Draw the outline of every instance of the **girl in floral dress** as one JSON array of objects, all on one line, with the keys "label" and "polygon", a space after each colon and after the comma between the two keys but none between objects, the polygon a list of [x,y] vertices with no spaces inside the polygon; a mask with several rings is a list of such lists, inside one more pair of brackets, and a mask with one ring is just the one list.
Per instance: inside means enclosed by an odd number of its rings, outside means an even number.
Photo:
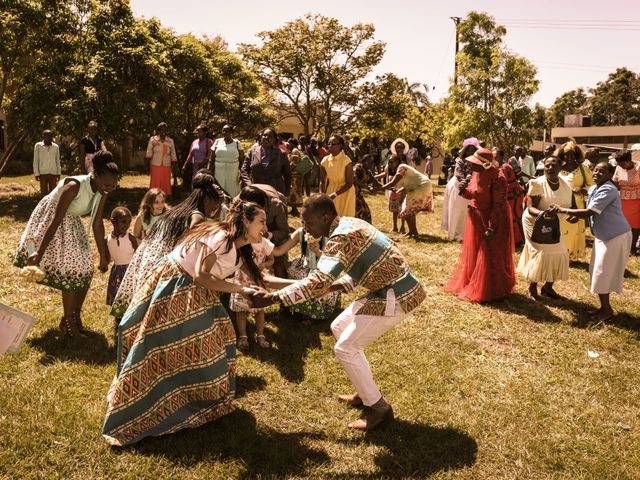
[{"label": "girl in floral dress", "polygon": [[107,194],[117,188],[118,178],[118,167],[113,161],[111,153],[107,151],[98,151],[93,158],[93,172],[89,174],[66,178],[60,181],[55,189],[40,201],[31,215],[14,255],[14,264],[19,267],[27,265],[40,265],[46,276],[39,282],[61,290],[64,314],[59,325],[62,332],[73,337],[84,336],[80,315],[82,308],[93,274],[93,259],[87,233],[81,221],[82,216],[90,214],[92,227],[100,258],[99,270],[105,272],[109,264],[102,217]]}]

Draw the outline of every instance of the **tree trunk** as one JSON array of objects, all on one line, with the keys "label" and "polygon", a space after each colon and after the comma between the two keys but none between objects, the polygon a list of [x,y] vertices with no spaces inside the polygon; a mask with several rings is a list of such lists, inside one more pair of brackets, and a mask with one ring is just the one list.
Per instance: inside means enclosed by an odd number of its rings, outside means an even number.
[{"label": "tree trunk", "polygon": [[23,142],[27,135],[26,132],[23,132],[9,144],[8,148],[5,151],[0,159],[0,177],[1,179],[8,166],[10,162],[15,155],[15,153],[22,142]]}]

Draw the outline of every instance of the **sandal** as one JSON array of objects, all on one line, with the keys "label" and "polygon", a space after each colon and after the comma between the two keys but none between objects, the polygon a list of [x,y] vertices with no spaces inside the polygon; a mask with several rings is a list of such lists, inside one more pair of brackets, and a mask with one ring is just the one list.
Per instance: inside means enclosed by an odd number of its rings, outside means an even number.
[{"label": "sandal", "polygon": [[255,341],[257,345],[261,348],[266,349],[271,347],[271,345],[266,339],[265,335],[256,335],[255,337]]},{"label": "sandal", "polygon": [[70,325],[68,317],[62,316],[59,325],[59,330],[65,335],[69,335],[70,337]]},{"label": "sandal", "polygon": [[59,327],[63,334],[72,338],[83,337],[87,337],[79,330],[76,316],[63,316],[59,325]]},{"label": "sandal", "polygon": [[247,351],[249,348],[248,336],[244,335],[242,336],[238,336],[237,344],[237,348],[242,351]]}]

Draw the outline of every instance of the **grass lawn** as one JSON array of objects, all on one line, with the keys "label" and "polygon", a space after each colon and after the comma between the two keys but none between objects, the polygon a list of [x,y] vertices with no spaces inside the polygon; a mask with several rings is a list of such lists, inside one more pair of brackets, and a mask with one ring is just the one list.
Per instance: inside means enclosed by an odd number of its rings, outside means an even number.
[{"label": "grass lawn", "polygon": [[[367,436],[347,429],[346,424],[359,413],[336,402],[335,395],[353,390],[332,352],[333,343],[328,322],[304,326],[273,313],[268,316],[267,337],[275,346],[269,351],[252,350],[238,359],[237,411],[201,428],[143,441],[132,447],[114,450],[100,437],[107,391],[115,371],[113,325],[104,304],[108,274],[96,272],[84,309],[84,322],[92,332],[88,339],[65,339],[56,330],[62,310],[58,291],[23,281],[8,260],[38,199],[33,189],[23,193],[0,193],[0,302],[35,315],[38,320],[19,354],[0,356],[0,478],[132,478],[335,478],[542,479],[640,478],[640,279],[640,258],[630,260],[624,292],[611,297],[618,316],[607,324],[589,324],[586,313],[597,301],[589,292],[588,263],[572,263],[570,280],[556,285],[567,300],[532,303],[523,296],[527,286],[521,281],[510,299],[487,305],[466,304],[441,290],[457,260],[461,245],[448,242],[439,228],[442,190],[437,189],[437,212],[419,219],[420,241],[395,238],[429,293],[427,299],[412,315],[368,349],[367,354],[379,386],[396,411],[396,422]],[[106,210],[124,202],[135,212],[149,177],[125,177]],[[383,196],[369,197],[376,226],[389,233],[391,220]],[[3,179],[0,183],[29,184],[29,177]]]}]

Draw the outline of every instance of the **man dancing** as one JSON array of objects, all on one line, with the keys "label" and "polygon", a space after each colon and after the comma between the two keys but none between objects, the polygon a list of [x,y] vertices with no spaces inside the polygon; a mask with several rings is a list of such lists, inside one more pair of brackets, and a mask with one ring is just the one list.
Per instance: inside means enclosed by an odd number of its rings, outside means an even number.
[{"label": "man dancing", "polygon": [[361,430],[371,430],[393,417],[392,407],[386,402],[375,383],[363,350],[413,311],[426,297],[425,290],[413,273],[397,247],[389,238],[365,221],[349,217],[338,217],[335,207],[330,197],[326,195],[317,195],[307,199],[303,206],[301,215],[305,231],[316,238],[330,237],[315,269],[304,279],[296,281],[274,293],[263,291],[254,295],[253,306],[260,308],[276,303],[286,306],[321,297],[330,291],[352,291],[358,285],[365,287],[370,293],[350,304],[332,323],[331,328],[336,340],[334,351],[357,392],[351,395],[340,395],[339,399],[352,406],[365,406],[367,411],[364,418],[350,423],[348,427]]}]

